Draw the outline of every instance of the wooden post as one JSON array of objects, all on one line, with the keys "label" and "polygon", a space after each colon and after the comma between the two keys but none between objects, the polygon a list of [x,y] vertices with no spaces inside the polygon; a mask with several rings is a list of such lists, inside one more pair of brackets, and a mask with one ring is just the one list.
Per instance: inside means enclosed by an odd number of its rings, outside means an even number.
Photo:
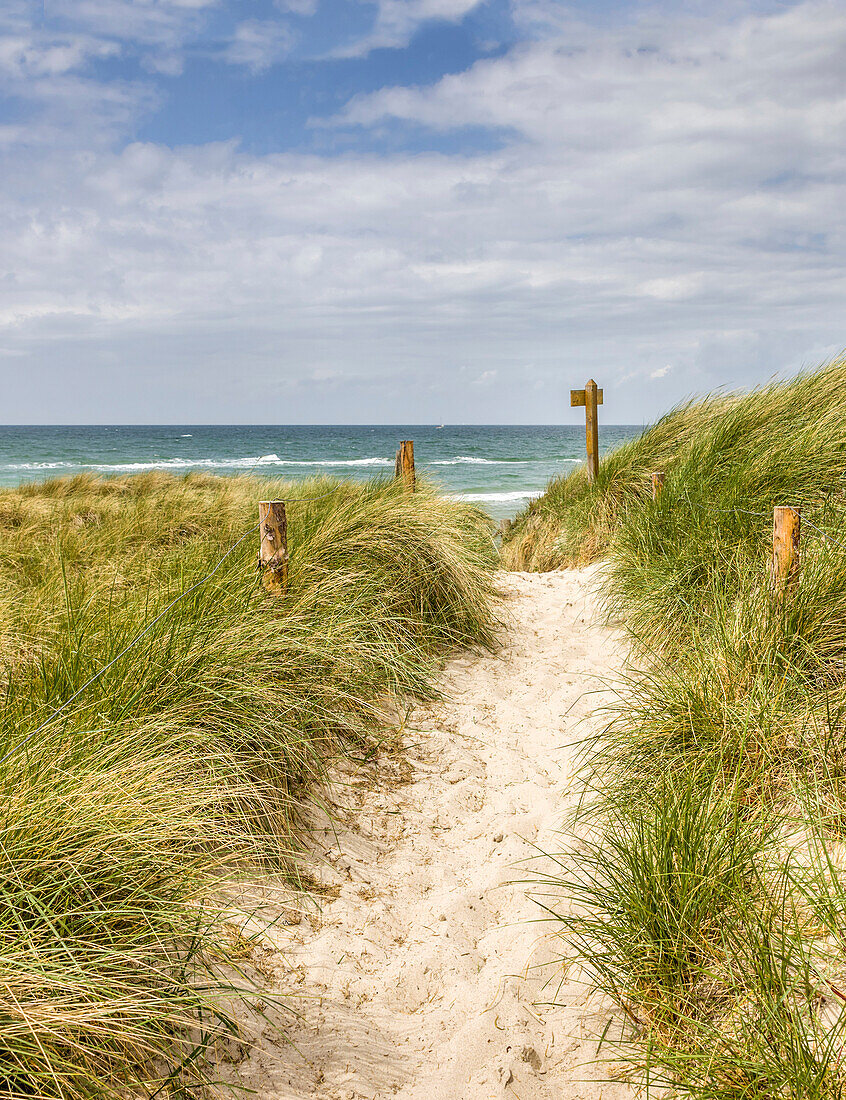
[{"label": "wooden post", "polygon": [[663,490],[665,482],[665,472],[654,472],[651,474],[652,492],[653,501],[657,501]]},{"label": "wooden post", "polygon": [[590,379],[583,390],[571,390],[571,407],[577,407],[584,406],[586,410],[586,431],[587,471],[589,481],[593,481],[597,478],[599,464],[598,441],[598,423],[597,406],[603,403],[603,390],[599,389],[595,381]]},{"label": "wooden post", "polygon": [[598,473],[599,458],[598,451],[598,416],[597,412],[598,398],[597,383],[591,379],[586,383],[585,390],[586,424],[586,442],[588,477],[589,481],[595,481]]},{"label": "wooden post", "polygon": [[414,458],[414,445],[412,440],[400,441],[400,446],[396,457],[395,476],[403,479],[407,488],[413,492],[416,480]]},{"label": "wooden post", "polygon": [[288,573],[287,520],[284,501],[264,501],[259,503],[260,525],[260,533],[259,566],[262,571],[264,588],[271,594],[282,595],[287,587]]},{"label": "wooden post", "polygon": [[780,600],[788,588],[793,586],[797,580],[799,567],[800,523],[800,510],[789,506],[776,506],[774,510],[773,537],[773,553],[771,567],[771,584],[776,598]]}]

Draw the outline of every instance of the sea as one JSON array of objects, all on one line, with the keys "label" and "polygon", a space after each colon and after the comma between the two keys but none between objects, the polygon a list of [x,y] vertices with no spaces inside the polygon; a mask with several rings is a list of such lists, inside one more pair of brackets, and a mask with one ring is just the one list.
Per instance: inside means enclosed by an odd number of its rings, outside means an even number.
[{"label": "sea", "polygon": [[[320,426],[221,425],[0,426],[0,485],[12,486],[24,482],[90,471],[105,475],[122,475],[152,470],[165,470],[180,474],[194,470],[226,475],[253,473],[299,480],[319,473],[362,480],[392,473],[395,453],[400,439],[413,439],[417,471],[436,482],[445,494],[480,505],[495,519],[512,518],[529,500],[541,494],[550,479],[575,468],[585,457],[585,430],[583,426],[436,425]],[[600,455],[641,433],[642,426],[600,425]]]}]

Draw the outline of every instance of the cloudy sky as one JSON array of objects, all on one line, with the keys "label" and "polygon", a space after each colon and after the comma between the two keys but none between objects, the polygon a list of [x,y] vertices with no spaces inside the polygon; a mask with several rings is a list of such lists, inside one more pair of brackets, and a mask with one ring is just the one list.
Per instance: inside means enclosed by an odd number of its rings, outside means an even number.
[{"label": "cloudy sky", "polygon": [[691,392],[752,384],[820,362],[846,345],[846,1],[640,3],[618,0],[2,0],[0,10],[0,422],[19,422],[576,422],[567,391],[592,375],[605,387],[607,421],[640,424]]}]

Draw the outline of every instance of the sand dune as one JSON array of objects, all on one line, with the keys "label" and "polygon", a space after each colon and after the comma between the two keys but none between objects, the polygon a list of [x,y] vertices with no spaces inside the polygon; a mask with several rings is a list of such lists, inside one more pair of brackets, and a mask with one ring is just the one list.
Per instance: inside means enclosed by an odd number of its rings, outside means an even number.
[{"label": "sand dune", "polygon": [[294,914],[271,891],[266,906],[284,919],[262,938],[268,994],[281,995],[301,1014],[294,1022],[279,1016],[290,1046],[268,1025],[252,1055],[226,1070],[227,1079],[249,1087],[262,1100],[310,1097],[322,1100],[491,1100],[503,1096],[529,1100],[613,1099],[631,1094],[622,1084],[607,1084],[608,1066],[593,1066],[594,1042],[613,1013],[571,976],[562,985],[561,950],[520,880],[526,877],[528,858],[543,869],[538,850],[561,851],[558,825],[577,793],[573,780],[576,753],[623,655],[622,642],[596,615],[595,569],[543,574],[503,574],[513,620],[509,643],[499,655],[467,655],[449,662],[442,679],[447,705],[410,716],[403,755],[386,752],[364,773],[351,771],[341,796],[341,821],[314,823],[324,894],[319,913]]}]

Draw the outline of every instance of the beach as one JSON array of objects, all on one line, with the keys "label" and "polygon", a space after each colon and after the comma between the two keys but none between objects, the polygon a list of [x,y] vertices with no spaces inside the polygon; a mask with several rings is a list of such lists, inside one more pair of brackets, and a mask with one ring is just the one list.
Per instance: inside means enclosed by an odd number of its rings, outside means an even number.
[{"label": "beach", "polygon": [[332,819],[315,815],[309,839],[320,884],[311,903],[285,889],[264,888],[251,944],[264,978],[258,982],[269,1003],[281,997],[283,1012],[270,1011],[253,1055],[226,1070],[226,1077],[262,1100],[366,1100],[391,1096],[406,1100],[486,1100],[516,1096],[526,1100],[613,1100],[632,1095],[624,1085],[608,1083],[608,1064],[596,1064],[596,1037],[622,1023],[610,1002],[590,995],[578,972],[561,969],[562,939],[553,937],[539,903],[545,890],[538,878],[566,844],[559,827],[580,793],[576,775],[580,743],[597,725],[596,709],[606,701],[625,652],[621,637],[597,614],[597,568],[547,574],[502,573],[511,629],[499,654],[465,652],[450,659],[438,684],[447,702],[412,714],[398,744],[375,757],[366,772],[342,770],[333,777],[338,804]]}]

